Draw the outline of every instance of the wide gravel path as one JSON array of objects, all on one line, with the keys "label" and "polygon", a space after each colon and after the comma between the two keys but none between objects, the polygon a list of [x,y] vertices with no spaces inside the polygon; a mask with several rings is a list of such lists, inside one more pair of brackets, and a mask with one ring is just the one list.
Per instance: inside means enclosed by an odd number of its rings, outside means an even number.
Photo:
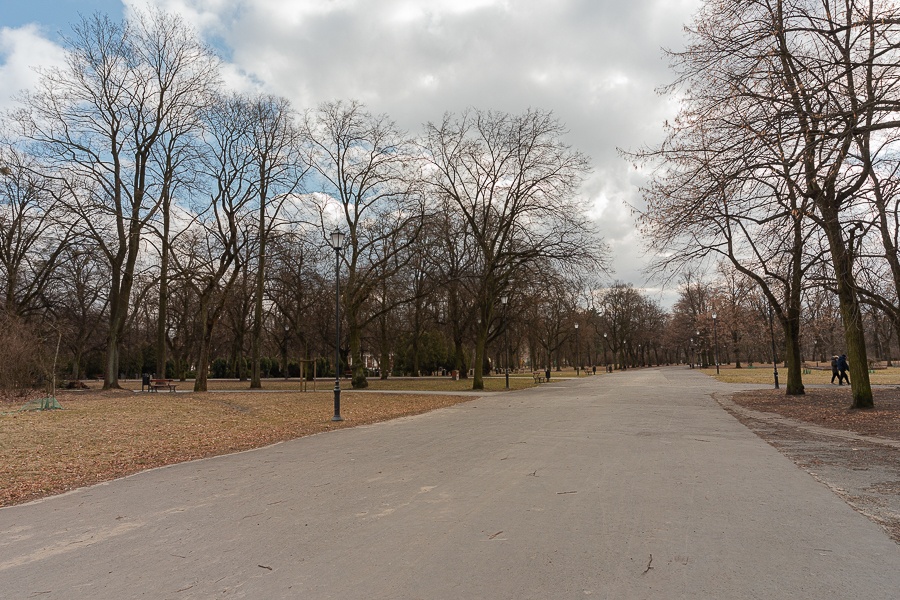
[{"label": "wide gravel path", "polygon": [[158,469],[29,504],[0,509],[0,597],[12,599],[240,598],[357,599],[549,599],[564,598],[815,599],[836,598],[897,599],[900,595],[900,548],[878,527],[735,420],[709,396],[737,389],[685,368],[673,367],[551,382],[530,390],[492,395],[424,415],[317,435],[257,450]]}]

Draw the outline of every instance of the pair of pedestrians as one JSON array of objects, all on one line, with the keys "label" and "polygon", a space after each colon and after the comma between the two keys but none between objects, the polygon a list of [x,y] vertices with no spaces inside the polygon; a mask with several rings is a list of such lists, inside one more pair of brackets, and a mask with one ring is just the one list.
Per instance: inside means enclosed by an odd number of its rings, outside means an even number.
[{"label": "pair of pedestrians", "polygon": [[849,366],[846,355],[843,354],[839,356],[834,355],[831,362],[832,370],[832,374],[831,383],[834,384],[836,378],[838,378],[838,385],[843,385],[845,379],[848,385],[850,383],[848,374]]}]

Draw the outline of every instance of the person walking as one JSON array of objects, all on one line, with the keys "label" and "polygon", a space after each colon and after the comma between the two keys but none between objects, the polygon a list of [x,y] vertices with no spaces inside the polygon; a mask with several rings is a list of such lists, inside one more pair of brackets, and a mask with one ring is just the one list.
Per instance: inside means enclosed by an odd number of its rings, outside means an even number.
[{"label": "person walking", "polygon": [[835,379],[839,377],[838,362],[839,357],[837,355],[833,355],[831,362],[832,376],[831,380],[831,384],[835,384]]},{"label": "person walking", "polygon": [[838,385],[842,385],[844,380],[846,380],[847,384],[850,385],[849,377],[847,373],[849,366],[846,355],[842,354],[838,359],[839,382]]}]

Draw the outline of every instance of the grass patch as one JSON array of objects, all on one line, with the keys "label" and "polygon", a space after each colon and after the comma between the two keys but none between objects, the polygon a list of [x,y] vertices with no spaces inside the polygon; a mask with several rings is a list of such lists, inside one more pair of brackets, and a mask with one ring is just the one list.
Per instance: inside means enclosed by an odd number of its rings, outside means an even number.
[{"label": "grass patch", "polygon": [[[419,377],[421,378],[393,378],[386,380],[368,378],[368,391],[409,391],[454,392],[472,391],[472,379],[454,381],[448,378]],[[262,381],[263,390],[300,390],[301,383],[299,379],[267,379]],[[209,381],[209,390],[250,390],[249,381],[223,380]],[[308,382],[306,386],[307,391],[332,391],[334,384],[334,379],[318,379],[315,384]],[[505,389],[505,380],[501,378],[485,378],[485,391],[501,391]],[[527,379],[510,377],[510,389],[523,389],[533,385],[533,378],[529,375]],[[345,391],[352,391],[350,379],[341,379],[341,388]],[[192,388],[192,382],[187,382],[184,386],[188,389]]]},{"label": "grass patch", "polygon": [[[715,367],[698,370],[724,383],[749,383],[770,384],[774,383],[773,364],[766,365],[756,365],[752,368],[735,369],[731,366],[720,366],[720,374],[716,375]],[[869,373],[870,383],[874,385],[891,385],[900,384],[900,367],[891,367],[883,369],[876,369],[874,373]],[[803,384],[830,384],[832,374],[829,366],[827,370],[810,369],[810,373],[802,375]],[[780,383],[784,384],[787,379],[787,370],[779,363],[778,370]]]},{"label": "grass patch", "polygon": [[278,393],[135,394],[131,392],[85,392],[60,392],[57,397],[65,410],[13,413],[17,405],[0,405],[0,506],[11,505],[160,466],[248,449],[311,434],[417,414],[471,400],[470,396],[359,393],[345,392],[342,396],[343,423],[332,423],[333,396],[330,392]]},{"label": "grass patch", "polygon": [[[453,380],[449,377],[394,377],[384,380],[373,377],[368,379],[368,391],[406,391],[457,392],[472,391],[472,379]],[[250,382],[233,379],[209,379],[208,384],[208,391],[241,391],[250,389]],[[262,389],[277,391],[301,391],[301,382],[300,378],[284,379],[262,379]],[[519,390],[535,386],[532,374],[528,373],[510,374],[510,390]],[[501,375],[484,377],[484,391],[505,391],[505,377]],[[315,382],[306,382],[306,391],[324,392],[333,390],[334,379],[320,378]],[[559,372],[553,370],[551,378],[575,378],[574,370],[564,370]],[[128,380],[121,382],[122,387],[131,390],[140,391],[140,380]],[[193,389],[194,381],[188,380],[183,382],[175,381],[178,391],[189,391]],[[345,391],[352,391],[350,379],[341,379],[341,388]],[[89,388],[97,390],[102,386],[102,382],[88,382]],[[580,377],[589,377],[582,371]]]}]

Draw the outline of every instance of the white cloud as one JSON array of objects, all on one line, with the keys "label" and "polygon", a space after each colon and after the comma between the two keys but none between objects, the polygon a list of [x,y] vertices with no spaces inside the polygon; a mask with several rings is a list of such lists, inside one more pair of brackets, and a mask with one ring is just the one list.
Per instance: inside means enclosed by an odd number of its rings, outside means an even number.
[{"label": "white cloud", "polygon": [[58,66],[64,63],[64,52],[62,48],[45,38],[34,24],[15,29],[0,27],[0,109],[11,108],[14,104],[14,98],[21,90],[32,88],[38,80],[38,75],[35,70],[35,66]]},{"label": "white cloud", "polygon": [[[643,179],[619,154],[616,148],[633,149],[662,140],[662,123],[675,114],[676,104],[655,91],[673,78],[661,48],[680,48],[684,28],[701,0],[472,0],[137,0],[123,0],[127,10],[151,5],[180,14],[220,50],[228,63],[223,77],[231,87],[244,90],[258,89],[289,97],[300,111],[331,99],[356,99],[366,103],[372,111],[388,113],[402,127],[415,133],[425,121],[439,120],[445,111],[459,111],[469,106],[517,113],[529,108],[551,109],[569,128],[568,142],[592,158],[594,169],[582,192],[586,204],[615,252],[616,277],[640,286],[645,282],[640,270],[645,262],[629,205],[641,205],[637,184]],[[0,73],[0,90],[27,85],[31,81],[22,70],[26,56],[10,54]],[[30,42],[51,50],[33,31],[17,30],[19,36],[32,35]],[[29,65],[35,52],[28,50]]]}]

